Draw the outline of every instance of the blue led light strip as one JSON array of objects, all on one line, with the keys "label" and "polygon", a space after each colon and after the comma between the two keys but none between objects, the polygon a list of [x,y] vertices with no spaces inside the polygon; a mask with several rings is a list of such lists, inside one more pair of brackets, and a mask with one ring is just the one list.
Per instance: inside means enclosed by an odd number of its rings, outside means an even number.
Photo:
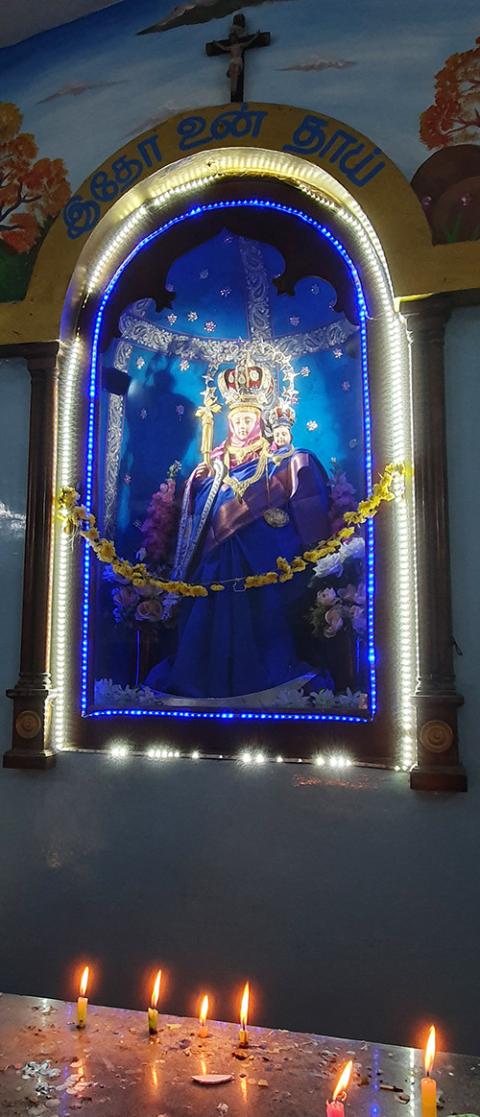
[{"label": "blue led light strip", "polygon": [[227,720],[275,720],[316,721],[320,720],[339,722],[352,722],[365,725],[370,720],[368,716],[362,717],[354,715],[274,712],[268,713],[256,711],[204,711],[168,709],[155,710],[143,709],[129,709],[121,708],[91,711],[87,716],[92,717],[118,716],[135,717],[170,717],[187,719],[191,718],[202,719]]},{"label": "blue led light strip", "polygon": [[[365,462],[367,493],[372,489],[372,453],[366,329],[367,307],[358,273],[347,251],[330,230],[302,211],[295,208],[267,200],[254,198],[221,201],[195,206],[175,217],[142,239],[120,264],[106,288],[98,308],[93,329],[89,386],[89,407],[87,428],[85,506],[91,511],[94,458],[95,404],[97,391],[98,347],[104,312],[112,293],[122,274],[135,256],[154,240],[177,225],[205,213],[228,209],[249,208],[262,208],[293,216],[313,228],[333,246],[348,266],[355,288],[360,323],[364,416]],[[88,713],[88,651],[90,578],[91,574],[90,549],[85,546],[81,662],[81,716],[106,717],[165,717],[240,720],[267,720],[326,721],[364,723],[369,720],[368,716],[315,713],[271,713],[243,711],[202,711],[123,709],[96,710]],[[370,690],[369,718],[373,718],[376,710],[376,686],[374,628],[375,559],[374,548],[374,523],[369,519],[367,526],[367,637]]]}]

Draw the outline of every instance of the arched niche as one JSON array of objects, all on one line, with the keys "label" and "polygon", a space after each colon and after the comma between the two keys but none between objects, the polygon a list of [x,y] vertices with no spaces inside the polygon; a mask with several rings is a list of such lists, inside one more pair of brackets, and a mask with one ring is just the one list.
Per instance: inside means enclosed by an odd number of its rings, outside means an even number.
[{"label": "arched niche", "polygon": [[[334,288],[337,302],[351,317],[355,291],[363,391],[362,412],[365,454],[364,497],[387,461],[413,462],[435,452],[424,442],[425,403],[412,409],[412,379],[405,324],[398,305],[432,290],[447,291],[456,283],[454,262],[452,277],[433,278],[441,258],[433,256],[427,227],[418,203],[397,170],[368,141],[340,125],[292,110],[250,106],[253,122],[245,126],[245,112],[207,110],[192,117],[176,118],[163,126],[164,140],[191,148],[201,132],[208,147],[143,176],[119,198],[96,205],[94,229],[72,234],[72,209],[57,222],[41,252],[26,301],[25,318],[41,340],[51,335],[63,296],[60,334],[57,487],[78,483],[89,507],[98,493],[100,427],[98,361],[104,325],[117,287],[137,269],[132,288],[142,283],[139,249],[182,228],[187,249],[195,242],[194,225],[222,212],[237,220],[264,214],[266,224],[276,214],[279,237],[282,220],[316,232],[318,261],[296,269],[295,252],[287,252],[277,289],[287,297],[304,275],[317,275]],[[44,712],[52,704],[48,677],[40,701],[40,753],[50,757],[50,747],[118,747],[119,740],[137,749],[235,757],[250,751],[304,760],[340,754],[357,762],[411,769],[417,759],[418,729],[422,761],[415,769],[428,786],[462,786],[464,777],[458,766],[455,713],[457,700],[445,662],[434,694],[428,682],[438,648],[449,644],[448,631],[437,633],[436,647],[422,636],[422,624],[431,625],[429,596],[424,597],[422,544],[415,546],[414,491],[409,481],[405,490],[367,533],[367,611],[373,637],[366,657],[371,665],[367,716],[350,717],[330,711],[217,707],[144,710],[94,709],[89,699],[89,658],[92,649],[91,606],[96,594],[88,552],[74,551],[59,529],[55,541],[53,625],[51,631],[54,694],[52,736],[47,744]],[[112,191],[112,169],[128,170],[148,136],[111,160],[93,176],[72,201],[80,228],[91,191]],[[422,339],[442,320],[442,306],[428,298],[427,331],[418,301],[413,304]],[[7,756],[7,762],[20,763],[20,753],[33,755],[24,738]],[[166,270],[157,292],[157,312],[166,294]],[[426,496],[444,507],[445,495],[438,488]],[[423,501],[429,470],[420,469]],[[24,721],[29,709],[16,687]],[[304,262],[310,250],[306,240],[300,254]],[[442,457],[445,449],[439,437],[436,453]],[[46,634],[51,639],[47,606]],[[156,138],[157,151],[166,147]]]}]

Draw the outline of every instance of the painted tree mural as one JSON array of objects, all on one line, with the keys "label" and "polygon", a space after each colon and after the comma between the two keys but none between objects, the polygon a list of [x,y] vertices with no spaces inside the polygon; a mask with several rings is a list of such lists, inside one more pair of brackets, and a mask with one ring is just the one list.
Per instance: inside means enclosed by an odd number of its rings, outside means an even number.
[{"label": "painted tree mural", "polygon": [[452,54],[446,61],[444,67],[435,75],[435,99],[433,104],[420,115],[420,139],[429,149],[437,149],[455,144],[480,143],[480,37],[477,37],[475,48],[459,53]]},{"label": "painted tree mural", "polygon": [[36,253],[50,224],[71,195],[63,160],[37,157],[38,148],[33,135],[21,131],[23,116],[14,103],[0,103],[0,300],[7,301],[23,297]]},{"label": "painted tree mural", "polygon": [[480,239],[480,36],[474,48],[450,56],[435,77],[435,101],[420,117],[420,139],[433,152],[417,170],[412,180],[412,186],[421,203],[430,226],[434,243],[447,243]]}]

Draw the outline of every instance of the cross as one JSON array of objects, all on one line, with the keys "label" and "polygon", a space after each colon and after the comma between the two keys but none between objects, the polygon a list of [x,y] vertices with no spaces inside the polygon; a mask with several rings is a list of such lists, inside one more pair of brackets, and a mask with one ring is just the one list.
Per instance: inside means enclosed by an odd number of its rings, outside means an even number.
[{"label": "cross", "polygon": [[264,47],[270,45],[271,37],[269,32],[257,32],[252,35],[241,34],[245,31],[246,20],[242,13],[235,15],[229,33],[228,39],[208,42],[205,47],[207,55],[211,57],[225,53],[229,54],[230,58],[227,75],[230,79],[230,87],[231,91],[230,100],[234,103],[242,103],[244,99],[244,55],[247,50],[256,47]]}]

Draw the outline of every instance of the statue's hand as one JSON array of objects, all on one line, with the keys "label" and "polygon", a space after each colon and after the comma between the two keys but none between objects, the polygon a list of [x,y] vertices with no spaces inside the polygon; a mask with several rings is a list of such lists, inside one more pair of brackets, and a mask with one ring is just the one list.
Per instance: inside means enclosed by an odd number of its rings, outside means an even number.
[{"label": "statue's hand", "polygon": [[205,462],[201,462],[196,468],[194,474],[194,478],[198,480],[203,480],[210,475],[212,471],[210,466]]}]

